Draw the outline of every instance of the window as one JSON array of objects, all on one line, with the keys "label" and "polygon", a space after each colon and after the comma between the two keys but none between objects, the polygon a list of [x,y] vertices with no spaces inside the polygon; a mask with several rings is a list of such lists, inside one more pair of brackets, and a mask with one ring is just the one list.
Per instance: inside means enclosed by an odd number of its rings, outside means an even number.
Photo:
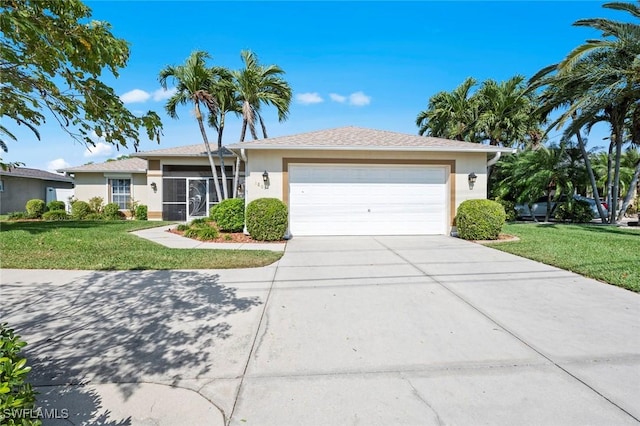
[{"label": "window", "polygon": [[110,179],[109,183],[111,194],[111,202],[118,204],[120,209],[127,209],[131,199],[131,179]]},{"label": "window", "polygon": [[0,180],[0,192],[4,192],[4,184],[3,180]]}]

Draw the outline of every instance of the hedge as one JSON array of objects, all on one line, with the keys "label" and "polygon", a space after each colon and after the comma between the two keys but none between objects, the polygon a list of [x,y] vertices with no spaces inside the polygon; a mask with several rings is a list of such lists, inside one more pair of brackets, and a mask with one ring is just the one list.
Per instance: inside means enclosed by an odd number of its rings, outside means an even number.
[{"label": "hedge", "polygon": [[235,198],[224,200],[218,204],[216,209],[213,211],[212,218],[216,223],[218,227],[221,231],[232,232],[239,232],[243,230],[245,218],[245,203],[243,199]]},{"label": "hedge", "polygon": [[31,218],[38,218],[42,217],[42,215],[46,210],[46,205],[44,201],[40,199],[32,199],[27,202],[25,207],[28,215]]},{"label": "hedge", "polygon": [[255,200],[248,204],[246,214],[246,224],[248,232],[253,239],[261,241],[276,241],[282,239],[287,229],[288,221],[288,214],[286,205],[281,201],[275,198],[261,198]]},{"label": "hedge", "polygon": [[505,210],[502,205],[495,201],[483,199],[476,199],[463,201],[458,208],[456,219],[456,224],[459,237],[468,240],[497,240],[506,218]]}]

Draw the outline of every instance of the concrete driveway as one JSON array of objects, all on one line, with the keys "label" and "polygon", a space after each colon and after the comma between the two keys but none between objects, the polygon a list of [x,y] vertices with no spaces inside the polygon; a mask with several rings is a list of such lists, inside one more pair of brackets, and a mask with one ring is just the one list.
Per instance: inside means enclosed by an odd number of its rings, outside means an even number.
[{"label": "concrete driveway", "polygon": [[68,409],[72,424],[126,425],[133,424],[335,425],[540,424],[594,425],[639,424],[640,415],[640,295],[459,239],[444,237],[334,237],[296,238],[289,242],[283,260],[269,267],[251,270],[87,272],[2,270],[2,316],[30,342],[27,353],[34,368],[31,380],[39,386],[41,404],[48,409]]}]

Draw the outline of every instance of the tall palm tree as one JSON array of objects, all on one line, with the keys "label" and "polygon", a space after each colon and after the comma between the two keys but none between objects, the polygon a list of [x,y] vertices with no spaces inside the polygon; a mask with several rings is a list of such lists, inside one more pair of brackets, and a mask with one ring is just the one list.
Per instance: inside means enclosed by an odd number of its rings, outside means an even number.
[{"label": "tall palm tree", "polygon": [[[232,72],[225,68],[221,67],[212,67],[211,72],[213,77],[210,90],[216,102],[216,108],[209,113],[209,125],[215,129],[217,133],[217,143],[219,158],[221,166],[224,184],[223,185],[224,199],[228,198],[228,192],[226,182],[226,174],[222,146],[223,135],[225,127],[226,115],[229,113],[240,115],[242,111],[242,106],[238,94],[235,89]],[[233,189],[231,197],[236,197],[239,177],[239,164],[240,158],[237,156]]]},{"label": "tall palm tree", "polygon": [[[622,22],[599,18],[578,20],[574,25],[588,27],[602,31],[602,38],[591,40],[573,50],[559,64],[548,67],[537,74],[533,80],[538,82],[545,81],[553,87],[552,108],[562,106],[568,108],[554,124],[560,127],[569,121],[566,132],[579,135],[582,128],[590,126],[594,121],[605,121],[609,123],[611,131],[609,160],[613,168],[610,210],[610,223],[620,220],[621,215],[617,215],[621,176],[620,167],[624,143],[640,140],[640,126],[628,126],[629,121],[636,122],[634,118],[637,104],[640,98],[640,25],[634,23]],[[635,4],[615,2],[602,5],[606,8],[628,12],[636,19],[640,17],[640,7]]]},{"label": "tall palm tree", "polygon": [[214,97],[210,92],[212,77],[210,70],[206,65],[206,60],[211,56],[203,51],[194,51],[187,59],[184,65],[168,66],[161,70],[159,76],[159,81],[164,90],[168,87],[167,82],[170,78],[176,82],[176,93],[168,99],[165,108],[171,118],[178,119],[177,106],[182,105],[193,104],[195,117],[199,125],[215,184],[216,193],[218,200],[222,200],[218,179],[218,175],[205,129],[201,105],[209,111],[216,111],[218,106]]},{"label": "tall palm tree", "polygon": [[537,99],[534,93],[528,90],[523,76],[517,75],[507,80],[499,83],[493,80],[488,80],[483,83],[476,94],[479,112],[478,120],[476,125],[478,133],[491,145],[499,145],[511,147],[538,146],[542,140],[540,126],[542,121],[535,112],[537,108]]},{"label": "tall palm tree", "polygon": [[479,142],[475,131],[478,115],[477,99],[471,94],[471,90],[477,83],[473,78],[467,78],[462,84],[450,92],[443,91],[435,94],[430,98],[427,109],[420,112],[416,119],[416,124],[419,128],[419,135],[425,135],[463,141]]},{"label": "tall palm tree", "polygon": [[235,87],[242,104],[242,128],[240,138],[241,142],[245,140],[247,127],[250,131],[253,139],[257,139],[256,124],[259,120],[264,138],[268,138],[265,124],[260,113],[262,105],[276,106],[279,121],[283,121],[287,118],[292,95],[292,91],[289,85],[281,76],[284,72],[278,65],[261,66],[254,52],[246,50],[241,52],[241,57],[244,63],[244,68],[233,72]]}]

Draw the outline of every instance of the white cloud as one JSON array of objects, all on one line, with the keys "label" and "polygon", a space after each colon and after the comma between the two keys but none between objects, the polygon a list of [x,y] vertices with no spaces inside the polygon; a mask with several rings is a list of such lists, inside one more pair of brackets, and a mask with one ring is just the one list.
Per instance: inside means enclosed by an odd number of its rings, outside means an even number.
[{"label": "white cloud", "polygon": [[69,163],[62,158],[58,158],[49,162],[47,165],[47,170],[51,172],[57,172],[57,170],[67,168],[71,166]]},{"label": "white cloud", "polygon": [[359,106],[364,106],[369,105],[371,101],[371,97],[366,95],[361,91],[358,91],[353,93],[349,95],[349,103],[350,105]]},{"label": "white cloud", "polygon": [[139,89],[135,89],[121,95],[120,98],[123,103],[141,103],[145,102],[151,98],[151,95],[147,92],[143,90]]},{"label": "white cloud", "polygon": [[107,144],[103,142],[98,142],[95,147],[88,147],[84,153],[84,157],[90,158],[97,157],[105,157],[111,154],[113,148],[112,145]]},{"label": "white cloud", "polygon": [[330,93],[329,96],[332,101],[340,103],[344,103],[345,102],[347,98],[344,96],[334,93]]},{"label": "white cloud", "polygon": [[167,89],[161,88],[153,92],[152,97],[154,101],[160,101],[168,99],[176,93],[177,89],[174,87]]},{"label": "white cloud", "polygon": [[305,93],[297,94],[296,97],[297,101],[302,104],[305,105],[320,103],[324,101],[322,97],[316,92],[308,92],[310,93]]}]

